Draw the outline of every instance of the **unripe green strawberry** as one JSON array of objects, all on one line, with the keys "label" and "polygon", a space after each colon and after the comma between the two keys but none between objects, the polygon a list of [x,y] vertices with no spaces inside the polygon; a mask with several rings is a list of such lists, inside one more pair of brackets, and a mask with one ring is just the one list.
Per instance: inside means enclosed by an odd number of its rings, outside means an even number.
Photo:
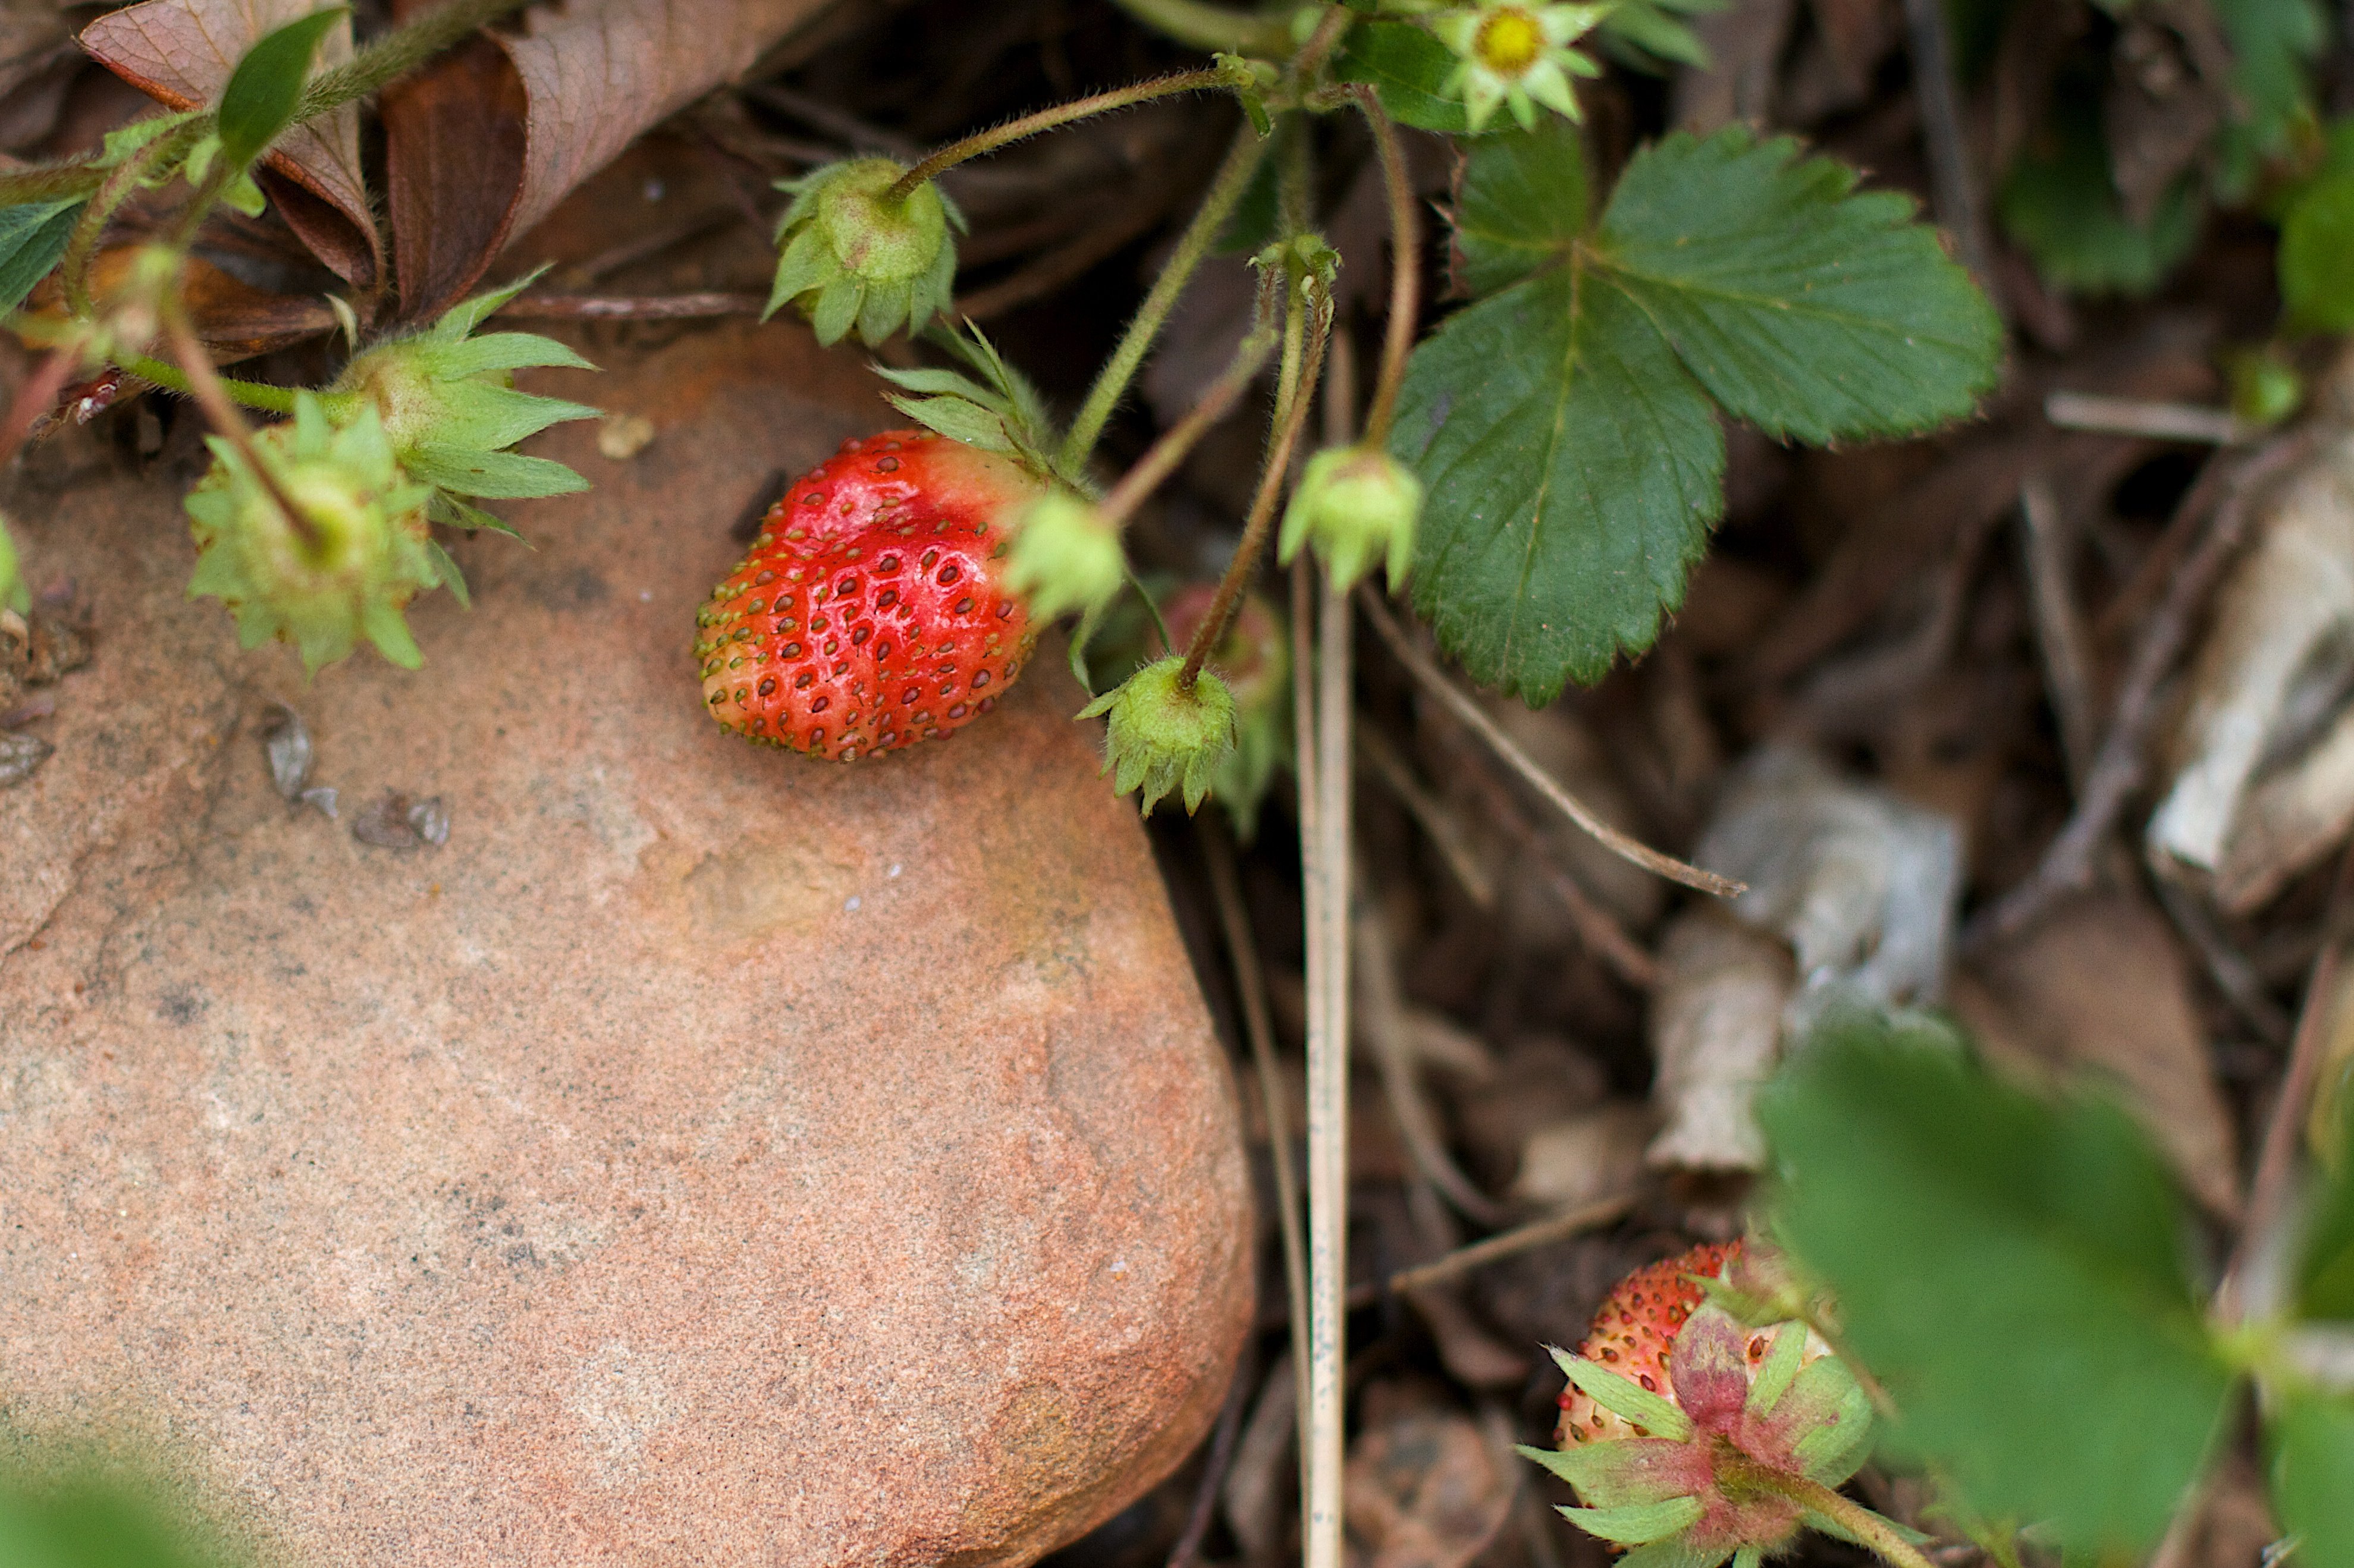
[{"label": "unripe green strawberry", "polygon": [[801,302],[821,343],[835,343],[854,325],[866,344],[879,344],[903,326],[912,334],[949,305],[957,262],[949,225],[963,228],[963,217],[929,180],[897,198],[889,194],[907,168],[879,156],[830,164],[779,187],[795,193],[777,231],[780,255],[764,319],[790,301]]},{"label": "unripe green strawberry", "polygon": [[1109,602],[1126,581],[1126,559],[1118,529],[1108,524],[1097,507],[1066,490],[1055,489],[1043,495],[1018,516],[1006,566],[1007,585],[1023,597],[1042,622],[1072,611],[1093,612]]},{"label": "unripe green strawberry", "polygon": [[[1244,595],[1226,631],[1206,661],[1226,684],[1235,702],[1236,741],[1212,775],[1211,794],[1226,809],[1239,834],[1246,840],[1255,832],[1258,809],[1278,768],[1288,760],[1292,747],[1290,653],[1283,619],[1266,597],[1252,591]],[[1176,648],[1187,648],[1215,598],[1215,584],[1193,584],[1172,595],[1161,609]]]},{"label": "unripe green strawberry", "polygon": [[1182,678],[1183,659],[1172,654],[1138,671],[1119,686],[1097,698],[1080,712],[1078,717],[1108,716],[1105,772],[1113,773],[1116,793],[1140,792],[1140,808],[1145,813],[1171,792],[1180,792],[1190,815],[1208,794],[1215,770],[1235,744],[1235,704],[1225,682],[1204,668],[1189,686]]},{"label": "unripe green strawberry", "polygon": [[373,409],[365,409],[340,429],[332,424],[314,396],[299,393],[292,420],[256,433],[250,446],[275,484],[267,484],[226,440],[209,438],[216,463],[185,500],[200,557],[187,594],[217,597],[235,613],[242,644],[249,649],[273,637],[297,646],[308,671],[345,657],[364,635],[395,663],[413,669],[423,662],[401,611],[415,593],[448,581],[444,558],[430,539],[425,509],[429,490],[402,474]]},{"label": "unripe green strawberry", "polygon": [[1289,564],[1304,544],[1311,544],[1336,584],[1352,587],[1378,561],[1384,561],[1393,591],[1402,585],[1411,562],[1423,496],[1421,482],[1395,458],[1377,449],[1357,447],[1321,450],[1309,461],[1285,514],[1278,542],[1279,561]]},{"label": "unripe green strawberry", "polygon": [[766,516],[752,550],[715,590],[699,616],[695,653],[708,710],[721,725],[749,738],[843,762],[946,735],[990,710],[1019,673],[1034,641],[1034,623],[1023,602],[1001,581],[1006,519],[1035,500],[1044,484],[1019,463],[922,430],[900,429],[847,442],[835,456],[796,481]]}]

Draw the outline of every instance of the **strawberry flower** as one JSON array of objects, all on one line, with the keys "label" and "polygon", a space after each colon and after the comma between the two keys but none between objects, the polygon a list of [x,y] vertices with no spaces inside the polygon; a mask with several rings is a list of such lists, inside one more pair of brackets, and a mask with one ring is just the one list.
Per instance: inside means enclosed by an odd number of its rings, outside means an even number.
[{"label": "strawberry flower", "polygon": [[1475,7],[1440,16],[1431,23],[1432,32],[1460,58],[1444,90],[1464,100],[1471,132],[1478,133],[1500,107],[1508,107],[1522,129],[1533,129],[1540,103],[1575,122],[1583,118],[1569,78],[1599,76],[1600,67],[1569,46],[1598,25],[1612,7],[1598,4],[1526,4],[1514,0],[1485,0]]}]

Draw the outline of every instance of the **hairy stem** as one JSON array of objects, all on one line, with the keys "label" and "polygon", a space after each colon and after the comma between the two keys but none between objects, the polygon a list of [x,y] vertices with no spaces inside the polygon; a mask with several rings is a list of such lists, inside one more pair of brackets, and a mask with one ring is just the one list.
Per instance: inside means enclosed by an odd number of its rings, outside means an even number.
[{"label": "hairy stem", "polygon": [[1246,335],[1231,361],[1182,419],[1161,435],[1099,504],[1099,514],[1110,527],[1121,527],[1210,429],[1227,414],[1251,383],[1275,345],[1275,334],[1261,323]]},{"label": "hairy stem", "polygon": [[164,316],[165,333],[186,379],[189,395],[197,402],[214,430],[230,444],[298,536],[308,546],[319,543],[318,527],[288,495],[253,446],[250,434],[178,300],[176,286],[167,298]]},{"label": "hairy stem", "polygon": [[1373,132],[1384,175],[1392,228],[1391,290],[1381,363],[1363,435],[1363,446],[1373,450],[1384,448],[1413,344],[1419,313],[1421,247],[1419,212],[1394,125],[1372,88],[1358,84],[1350,90]]},{"label": "hairy stem", "polygon": [[1226,87],[1226,75],[1214,69],[1172,74],[1045,109],[971,135],[933,152],[901,176],[885,192],[883,200],[895,204],[903,201],[917,187],[959,164],[993,152],[1022,139],[1092,117],[1171,96]]},{"label": "hairy stem", "polygon": [[1288,52],[1291,42],[1288,31],[1281,23],[1201,0],[1116,0],[1122,9],[1176,41],[1195,48],[1278,58]]},{"label": "hairy stem", "polygon": [[[1312,282],[1294,286],[1286,321],[1284,352],[1271,427],[1271,440],[1246,527],[1209,608],[1189,644],[1179,678],[1180,688],[1190,690],[1209,653],[1222,641],[1261,557],[1289,471],[1291,457],[1320,378],[1332,315],[1331,302]],[[1315,313],[1302,349],[1302,324],[1310,291],[1317,294]]]},{"label": "hairy stem", "polygon": [[1194,270],[1208,252],[1251,180],[1266,149],[1248,122],[1239,127],[1224,162],[1199,207],[1113,353],[1097,376],[1068,432],[1060,453],[1060,467],[1074,472],[1083,468],[1113,409],[1126,391]]},{"label": "hairy stem", "polygon": [[160,133],[105,175],[79,217],[60,261],[60,276],[69,310],[78,318],[90,315],[93,304],[89,291],[89,272],[105,227],[122,205],[161,163],[184,152],[196,138],[188,133],[192,127],[186,124]]},{"label": "hairy stem", "polygon": [[[221,376],[216,372],[212,378],[228,402],[262,412],[286,417],[293,412],[295,389]],[[166,390],[184,396],[196,396],[195,380],[172,365],[145,355],[133,355],[122,361],[121,369]]]},{"label": "hairy stem", "polygon": [[315,76],[307,86],[289,128],[369,95],[408,73],[481,27],[523,9],[532,0],[454,0],[384,36],[356,53],[351,60]]},{"label": "hairy stem", "polygon": [[[1830,1521],[1896,1568],[1934,1568],[1928,1558],[1903,1536],[1893,1522],[1851,1500],[1836,1490],[1807,1478],[1774,1470],[1743,1461],[1732,1468],[1741,1482],[1781,1495]],[[1720,1454],[1718,1475],[1729,1479],[1727,1457]]]}]

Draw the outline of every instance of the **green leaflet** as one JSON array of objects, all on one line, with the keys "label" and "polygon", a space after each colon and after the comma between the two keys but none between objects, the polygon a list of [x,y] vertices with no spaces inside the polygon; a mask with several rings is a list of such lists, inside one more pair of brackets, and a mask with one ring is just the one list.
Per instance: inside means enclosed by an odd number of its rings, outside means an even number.
[{"label": "green leaflet", "polygon": [[2321,53],[2328,38],[2327,16],[2318,0],[2211,0],[2211,6],[2230,44],[2233,63],[2231,82],[2243,116],[2226,127],[2220,140],[2216,186],[2227,199],[2239,199],[2254,181],[2259,161],[2278,152],[2298,118],[2310,110],[2310,62]]},{"label": "green leaflet", "polygon": [[2279,281],[2288,323],[2296,328],[2329,333],[2354,331],[2354,171],[2339,171],[2316,182],[2297,195],[2285,215],[2277,260]]},{"label": "green leaflet", "polygon": [[1423,479],[1428,493],[1414,575],[1416,607],[1475,679],[1544,704],[1569,680],[1598,680],[1619,652],[1649,646],[1723,509],[1720,408],[1776,435],[1811,440],[1916,431],[1966,413],[1993,378],[2002,336],[1994,313],[1901,196],[1855,194],[1852,171],[1734,127],[1705,140],[1672,135],[1631,161],[1597,226],[1584,229],[1585,169],[1575,132],[1560,125],[1480,141],[1467,161],[1458,232],[1466,285],[1489,294],[1451,318],[1414,354],[1391,446]]},{"label": "green leaflet", "polygon": [[2134,224],[2126,215],[2110,176],[2108,151],[2095,114],[2068,109],[2066,89],[2047,143],[2022,154],[2012,165],[1997,196],[1997,212],[2004,230],[2031,256],[2040,275],[2059,289],[2091,294],[2142,295],[2155,289],[2188,254],[2197,240],[2203,204],[2195,181],[2185,179],[2164,197],[2147,224]]},{"label": "green leaflet", "polygon": [[0,207],[0,314],[15,310],[39,281],[55,267],[66,249],[83,204],[80,199]]},{"label": "green leaflet", "polygon": [[2354,1402],[2299,1393],[2286,1400],[2270,1432],[2272,1499],[2279,1525],[2298,1541],[2292,1562],[2301,1568],[2354,1568]]},{"label": "green leaflet", "polygon": [[2296,1308],[2302,1317],[2327,1321],[2354,1322],[2354,1098],[2348,1099],[2333,1159],[2310,1197],[2296,1279]]},{"label": "green leaflet", "polygon": [[348,16],[346,7],[335,6],[315,11],[262,36],[240,58],[222,93],[216,113],[221,156],[240,172],[260,155],[293,119],[318,43],[331,28]]},{"label": "green leaflet", "polygon": [[1458,63],[1456,56],[1424,26],[1409,22],[1366,21],[1351,27],[1333,54],[1331,69],[1336,80],[1373,85],[1389,114],[1404,124],[1460,137],[1470,132],[1464,103],[1442,90]]},{"label": "green leaflet", "polygon": [[2155,1542],[2218,1434],[2232,1379],[2207,1340],[2199,1288],[2188,1273],[2188,1214],[2160,1158],[2125,1114],[2097,1102],[2052,1106],[1994,1079],[1950,1048],[1872,1024],[1816,1040],[1760,1104],[1780,1172],[1773,1227],[1807,1270],[1837,1291],[1851,1347],[1882,1380],[1899,1407],[1891,1446],[1937,1463],[1975,1513],[2048,1521],[2069,1552],[2136,1553]]}]

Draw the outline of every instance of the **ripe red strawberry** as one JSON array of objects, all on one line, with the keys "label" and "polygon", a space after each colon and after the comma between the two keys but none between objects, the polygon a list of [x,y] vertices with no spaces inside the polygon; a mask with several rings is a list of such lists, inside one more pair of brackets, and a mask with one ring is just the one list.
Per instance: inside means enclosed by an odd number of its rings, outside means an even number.
[{"label": "ripe red strawberry", "polygon": [[[1620,1282],[1596,1314],[1577,1354],[1672,1401],[1676,1396],[1668,1368],[1676,1336],[1705,1297],[1690,1277],[1717,1277],[1730,1256],[1738,1256],[1741,1243],[1705,1244],[1680,1255],[1639,1268]],[[1555,1436],[1558,1444],[1616,1440],[1638,1434],[1631,1423],[1601,1406],[1573,1384],[1558,1399],[1563,1412]]]},{"label": "ripe red strawberry", "polygon": [[1047,487],[1020,464],[922,429],[899,429],[854,440],[793,484],[766,516],[753,547],[700,610],[695,652],[709,710],[723,726],[752,739],[845,762],[950,733],[989,708],[1017,676],[1036,636],[1024,604],[1000,585],[1000,559],[1011,519]]}]

